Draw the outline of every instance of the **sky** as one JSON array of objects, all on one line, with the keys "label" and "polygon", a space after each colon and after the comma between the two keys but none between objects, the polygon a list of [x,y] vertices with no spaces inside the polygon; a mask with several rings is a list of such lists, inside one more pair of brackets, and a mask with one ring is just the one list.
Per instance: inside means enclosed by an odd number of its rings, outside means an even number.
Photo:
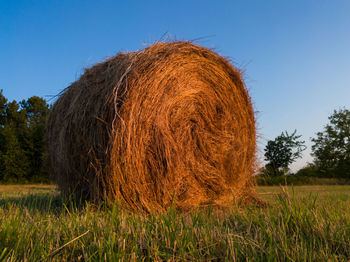
[{"label": "sky", "polygon": [[35,95],[54,102],[53,96],[79,78],[85,68],[114,55],[118,52],[139,50],[160,39],[183,40],[195,40],[196,43],[213,49],[220,54],[231,59],[233,64],[245,71],[244,79],[257,112],[257,117],[259,155],[263,160],[263,149],[267,141],[273,139],[284,131],[292,132],[296,129],[308,148],[304,153],[302,158],[292,165],[293,172],[304,166],[308,162],[312,162],[310,137],[315,137],[315,132],[322,131],[334,109],[350,108],[350,0],[249,0],[225,1],[221,0],[137,1],[88,1],[63,0],[55,1],[13,1],[0,1],[0,88],[9,100],[23,100]]}]

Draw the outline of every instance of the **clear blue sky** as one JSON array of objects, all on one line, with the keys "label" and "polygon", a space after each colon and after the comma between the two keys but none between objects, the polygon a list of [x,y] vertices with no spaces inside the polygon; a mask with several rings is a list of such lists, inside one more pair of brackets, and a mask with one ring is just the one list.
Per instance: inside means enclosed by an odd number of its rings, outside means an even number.
[{"label": "clear blue sky", "polygon": [[256,108],[260,139],[259,145],[262,151],[267,139],[272,139],[285,130],[290,131],[297,129],[306,141],[309,148],[302,159],[295,164],[293,170],[301,167],[306,161],[310,161],[310,138],[327,123],[327,118],[333,110],[342,107],[350,108],[350,0],[289,0],[193,1],[188,0],[172,1],[76,1],[72,0],[48,1],[27,1],[5,0],[0,2],[0,87],[9,100],[20,100],[35,95],[44,97],[54,95],[78,78],[84,68],[115,54],[119,51],[134,51],[159,39],[166,33],[174,39],[181,40],[189,40],[205,37],[196,43],[215,49],[222,55],[230,58],[240,67],[246,70],[245,79]]}]

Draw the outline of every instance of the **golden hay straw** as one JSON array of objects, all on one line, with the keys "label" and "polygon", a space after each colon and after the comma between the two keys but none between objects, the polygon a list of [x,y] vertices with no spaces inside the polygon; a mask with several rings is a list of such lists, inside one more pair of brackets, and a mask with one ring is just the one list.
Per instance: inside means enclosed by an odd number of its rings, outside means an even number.
[{"label": "golden hay straw", "polygon": [[157,43],[141,51],[117,55],[86,70],[80,79],[67,88],[54,105],[48,121],[48,150],[53,178],[65,194],[74,193],[86,199],[97,201],[106,199],[118,200],[131,209],[146,212],[167,210],[173,202],[177,208],[185,210],[210,204],[220,206],[224,206],[253,197],[252,176],[256,147],[254,111],[240,74],[227,60],[212,51],[188,42],[173,42],[169,43]]}]

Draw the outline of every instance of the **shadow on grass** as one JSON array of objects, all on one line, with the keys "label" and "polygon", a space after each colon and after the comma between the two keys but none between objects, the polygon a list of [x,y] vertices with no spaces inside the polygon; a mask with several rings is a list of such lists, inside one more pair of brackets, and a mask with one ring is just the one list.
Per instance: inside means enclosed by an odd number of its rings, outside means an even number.
[{"label": "shadow on grass", "polygon": [[12,196],[0,198],[0,208],[4,210],[8,210],[14,207],[24,209],[26,209],[31,212],[36,211],[44,213],[61,214],[64,210],[68,212],[77,211],[82,209],[86,205],[81,201],[77,201],[73,199],[69,198],[65,198],[57,192],[56,194],[50,193],[34,193],[17,196]]},{"label": "shadow on grass", "polygon": [[39,186],[35,185],[37,186],[28,186],[28,190],[48,191],[51,190],[49,191],[53,190],[53,188],[46,186]]}]

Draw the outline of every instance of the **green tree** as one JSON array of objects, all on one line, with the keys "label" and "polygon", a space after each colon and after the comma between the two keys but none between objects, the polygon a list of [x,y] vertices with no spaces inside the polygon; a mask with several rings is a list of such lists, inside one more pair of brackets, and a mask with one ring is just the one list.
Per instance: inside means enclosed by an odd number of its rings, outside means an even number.
[{"label": "green tree", "polygon": [[319,168],[320,172],[328,176],[350,177],[350,111],[344,108],[339,110],[334,110],[333,114],[328,117],[329,123],[324,127],[324,131],[316,133],[317,137],[311,139],[314,144],[312,146],[312,154],[314,157],[314,165]]},{"label": "green tree", "polygon": [[5,146],[5,142],[4,129],[6,117],[6,110],[7,100],[4,96],[3,94],[3,90],[0,90],[0,180],[4,179],[3,178],[3,172],[2,170],[4,166],[3,159],[2,157]]},{"label": "green tree", "polygon": [[4,103],[0,106],[2,110],[2,124],[0,130],[0,176],[2,180],[16,182],[23,181],[28,179],[28,159],[24,150],[23,149],[24,133],[26,126],[25,110],[21,110],[17,102],[15,101],[9,103],[8,104],[4,97],[0,98]]},{"label": "green tree", "polygon": [[302,136],[300,135],[296,135],[296,129],[290,136],[287,131],[283,132],[273,140],[269,140],[264,150],[265,161],[268,161],[266,168],[269,172],[268,173],[275,176],[281,173],[281,169],[288,169],[288,166],[292,163],[297,159],[301,157],[301,154],[306,148],[305,144],[304,146],[305,141],[301,141],[297,140]]},{"label": "green tree", "polygon": [[1,179],[7,182],[22,182],[28,180],[28,169],[29,171],[28,159],[19,142],[14,130],[11,125],[7,125],[2,129],[3,142],[2,149],[0,155],[0,159],[1,167],[0,169]]},{"label": "green tree", "polygon": [[[6,111],[7,99],[2,95],[3,90],[0,90],[0,154],[2,151],[3,146],[4,148],[4,137],[2,133],[3,133],[3,129],[5,124],[6,118]],[[0,176],[1,178],[1,173]],[[1,166],[1,162],[0,164]]]},{"label": "green tree", "polygon": [[2,128],[4,126],[6,117],[5,116],[5,112],[6,108],[7,100],[3,95],[3,90],[0,90],[0,128]]},{"label": "green tree", "polygon": [[20,182],[29,181],[34,179],[37,181],[48,181],[47,169],[45,165],[45,154],[44,141],[46,117],[49,111],[49,106],[44,99],[34,96],[17,104],[17,101],[7,102],[0,89],[0,179],[5,181]]},{"label": "green tree", "polygon": [[11,102],[7,103],[5,109],[5,122],[4,126],[10,126],[13,131],[17,137],[21,145],[22,148],[24,144],[26,139],[27,120],[26,122],[26,113],[15,100]]},{"label": "green tree", "polygon": [[30,172],[29,176],[32,178],[41,179],[47,177],[47,170],[45,164],[45,144],[44,140],[45,132],[46,119],[49,112],[49,106],[44,99],[36,96],[33,96],[27,100],[23,100],[20,104],[25,112],[27,124],[26,135],[26,141],[25,150],[26,150],[30,165]]}]

